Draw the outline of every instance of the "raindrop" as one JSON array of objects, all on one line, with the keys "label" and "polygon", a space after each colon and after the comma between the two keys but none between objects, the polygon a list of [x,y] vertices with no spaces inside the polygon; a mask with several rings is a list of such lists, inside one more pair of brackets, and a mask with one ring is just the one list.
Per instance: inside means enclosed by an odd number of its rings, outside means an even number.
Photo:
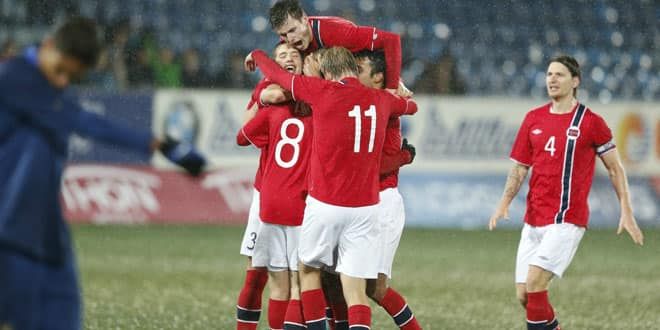
[{"label": "raindrop", "polygon": [[451,34],[451,30],[447,24],[441,23],[437,23],[439,24],[435,24],[433,28],[435,36],[440,39],[447,39]]},{"label": "raindrop", "polygon": [[609,90],[605,89],[604,89],[600,91],[598,97],[599,101],[603,104],[607,104],[611,102],[612,100],[612,94]]},{"label": "raindrop", "polygon": [[591,77],[595,82],[600,83],[603,81],[605,74],[602,68],[598,66],[597,66],[593,68],[591,72]]},{"label": "raindrop", "polygon": [[317,11],[325,11],[329,9],[330,7],[330,1],[328,0],[317,0],[314,2],[314,6]]},{"label": "raindrop", "polygon": [[257,16],[252,20],[251,24],[253,30],[257,32],[261,32],[265,31],[268,26],[268,21],[265,17],[261,16]]},{"label": "raindrop", "polygon": [[621,47],[622,43],[623,45],[624,38],[621,32],[616,31],[614,32],[613,32],[610,39],[613,46],[617,47]]},{"label": "raindrop", "polygon": [[366,12],[370,12],[374,10],[375,8],[375,1],[373,0],[360,0],[359,4],[359,8],[363,11]]},{"label": "raindrop", "polygon": [[507,60],[503,63],[502,68],[502,72],[507,75],[509,76],[513,76],[514,75],[516,71],[516,67],[513,61],[509,60]]},{"label": "raindrop", "polygon": [[615,24],[618,20],[618,11],[615,9],[610,7],[605,10],[605,17],[608,23]]},{"label": "raindrop", "polygon": [[651,57],[646,54],[644,54],[640,56],[640,60],[639,61],[640,67],[641,67],[648,70],[649,69],[650,69],[652,65],[652,61]]},{"label": "raindrop", "polygon": [[422,37],[423,35],[423,29],[421,25],[417,23],[413,23],[408,26],[408,34],[413,38],[418,39]]}]

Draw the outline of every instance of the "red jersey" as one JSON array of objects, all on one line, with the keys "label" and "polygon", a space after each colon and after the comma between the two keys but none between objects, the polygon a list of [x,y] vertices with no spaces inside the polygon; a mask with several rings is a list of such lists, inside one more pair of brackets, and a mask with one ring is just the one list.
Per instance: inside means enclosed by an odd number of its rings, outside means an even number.
[{"label": "red jersey", "polygon": [[379,173],[381,156],[386,127],[390,117],[394,117],[404,114],[414,114],[418,109],[413,101],[395,96],[386,91],[368,88],[362,85],[357,78],[347,78],[340,82],[327,81],[319,78],[294,75],[282,69],[262,51],[254,51],[252,56],[264,74],[279,85],[291,91],[293,99],[305,101],[313,108],[312,114],[314,130],[309,179],[309,194],[320,201],[334,205],[348,207],[360,207],[378,204],[379,198]]},{"label": "red jersey", "polygon": [[255,117],[244,126],[239,134],[261,149],[266,158],[262,173],[260,203],[260,220],[269,223],[292,226],[301,225],[305,206],[305,199],[307,195],[306,178],[311,150],[312,120],[310,116],[304,117],[296,117],[291,114],[291,105],[273,105],[260,110]]},{"label": "red jersey", "polygon": [[612,133],[603,119],[579,102],[569,114],[552,114],[550,103],[529,112],[524,119],[517,136],[510,156],[512,160],[532,168],[532,173],[529,184],[525,222],[534,226],[542,226],[555,223],[567,222],[583,227],[587,227],[589,212],[587,201],[594,173],[596,155],[601,155],[616,148],[612,141]]},{"label": "red jersey", "polygon": [[375,27],[359,26],[348,20],[339,17],[311,16],[307,19],[312,31],[312,40],[305,53],[310,53],[320,48],[339,46],[346,48],[352,52],[357,52],[363,50],[368,50],[383,49],[386,63],[386,88],[397,89],[399,82],[402,59],[400,35],[390,32],[376,29]]},{"label": "red jersey", "polygon": [[[392,156],[399,155],[401,152],[402,139],[401,130],[401,122],[399,118],[391,118],[387,125],[383,147],[383,156]],[[398,176],[399,170],[397,169],[389,173],[380,176],[380,191],[390,188],[396,188],[398,185]]]},{"label": "red jersey", "polygon": [[[257,104],[260,109],[264,106],[261,102],[260,98],[260,94],[265,88],[269,86],[272,82],[264,78],[256,85],[251,96],[251,98],[246,108],[246,110],[250,109],[255,103]],[[258,191],[261,191],[261,183],[263,168],[265,166],[266,158],[266,153],[262,150],[260,153],[259,165],[257,171],[255,175],[253,187]],[[240,146],[244,144],[239,143]]]}]

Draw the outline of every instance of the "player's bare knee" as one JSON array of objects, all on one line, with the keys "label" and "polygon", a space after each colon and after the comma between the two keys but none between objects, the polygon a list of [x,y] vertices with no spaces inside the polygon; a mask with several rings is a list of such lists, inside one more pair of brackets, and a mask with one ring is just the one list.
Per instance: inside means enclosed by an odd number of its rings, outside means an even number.
[{"label": "player's bare knee", "polygon": [[381,278],[379,273],[379,278],[376,280],[367,280],[367,296],[373,300],[374,302],[378,303],[383,300],[388,288],[387,282],[387,278]]}]

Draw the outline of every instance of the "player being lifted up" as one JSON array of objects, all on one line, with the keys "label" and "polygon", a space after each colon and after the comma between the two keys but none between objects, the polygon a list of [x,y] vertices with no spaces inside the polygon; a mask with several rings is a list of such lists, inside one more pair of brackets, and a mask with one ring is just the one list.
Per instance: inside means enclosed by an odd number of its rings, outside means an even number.
[{"label": "player being lifted up", "polygon": [[[258,111],[255,116],[238,132],[237,141],[240,145],[252,144],[262,150],[266,157],[262,174],[260,200],[260,215],[261,223],[253,251],[252,267],[268,268],[270,294],[268,313],[269,325],[271,329],[283,329],[285,320],[292,326],[303,326],[297,270],[298,255],[297,253],[306,195],[306,177],[311,149],[311,141],[312,129],[309,108],[295,107],[293,101],[280,104],[268,106]],[[298,50],[282,42],[275,48],[274,57],[279,65],[293,73],[300,74],[302,70],[302,57]]]},{"label": "player being lifted up", "polygon": [[512,149],[510,157],[515,163],[509,174],[502,198],[490,219],[489,227],[492,231],[500,218],[508,218],[508,207],[519,190],[530,168],[534,169],[530,180],[525,220],[517,253],[515,275],[517,297],[526,310],[528,329],[559,329],[559,324],[548,298],[549,283],[555,276],[560,278],[571,262],[588,223],[589,212],[587,200],[593,179],[596,155],[600,158],[607,170],[620,203],[621,211],[618,233],[626,230],[637,244],[643,244],[643,235],[638,227],[633,214],[626,174],[612,140],[612,133],[603,118],[579,102],[576,97],[581,78],[579,63],[571,56],[559,56],[550,60],[546,76],[546,86],[551,102],[528,112],[522,123]]},{"label": "player being lifted up", "polygon": [[321,72],[326,79],[293,75],[281,69],[267,57],[263,51],[253,51],[247,58],[248,65],[254,61],[264,74],[282,87],[290,89],[293,99],[306,101],[311,106],[314,129],[309,179],[309,188],[299,248],[301,291],[304,315],[308,329],[325,329],[325,299],[321,289],[320,268],[324,266],[333,266],[333,253],[336,248],[338,255],[336,269],[340,274],[348,309],[349,326],[353,329],[368,329],[371,322],[371,313],[365,292],[367,278],[376,279],[378,274],[379,251],[378,244],[379,229],[376,224],[379,184],[379,167],[385,131],[389,118],[417,112],[417,107],[414,102],[393,95],[387,92],[368,88],[360,84],[357,78],[358,66],[353,56],[346,48],[334,47],[325,51],[321,59]]},{"label": "player being lifted up", "polygon": [[0,329],[60,329],[73,330],[81,328],[81,304],[76,263],[68,227],[63,217],[59,200],[61,180],[67,157],[69,136],[74,132],[99,141],[147,153],[159,150],[169,159],[194,174],[199,174],[206,161],[191,146],[173,141],[161,141],[153,137],[149,129],[136,131],[109,121],[103,117],[83,110],[74,97],[64,92],[70,82],[81,77],[96,64],[100,49],[95,23],[89,19],[71,18],[58,28],[53,35],[45,38],[39,47],[28,48],[23,54],[0,64],[0,189],[2,196],[0,203]]},{"label": "player being lifted up", "polygon": [[269,12],[269,20],[272,28],[283,40],[298,49],[306,55],[321,48],[337,46],[346,48],[353,52],[364,50],[383,50],[385,54],[388,76],[386,83],[386,88],[398,91],[398,95],[407,96],[411,95],[400,80],[401,62],[401,46],[400,35],[368,26],[359,26],[349,21],[339,17],[313,16],[307,16],[297,0],[280,0],[273,5]]},{"label": "player being lifted up", "polygon": [[[252,266],[252,259],[261,224],[260,215],[260,192],[262,184],[263,172],[267,162],[268,153],[262,149],[260,153],[259,165],[255,175],[253,196],[248,215],[248,221],[241,244],[240,253],[248,257],[247,267],[245,280],[237,301],[237,329],[253,330],[257,328],[261,312],[262,293],[268,279],[268,273],[266,268],[256,268]],[[244,120],[244,124],[250,121],[260,109],[271,105],[291,101],[291,94],[267,78],[263,78],[254,89],[248,104]],[[292,73],[300,74],[302,66],[302,59],[299,52],[291,47],[285,48],[280,45],[275,48],[274,56],[277,63],[283,68]],[[305,112],[310,110],[303,102],[294,102],[293,105],[298,112]]]}]

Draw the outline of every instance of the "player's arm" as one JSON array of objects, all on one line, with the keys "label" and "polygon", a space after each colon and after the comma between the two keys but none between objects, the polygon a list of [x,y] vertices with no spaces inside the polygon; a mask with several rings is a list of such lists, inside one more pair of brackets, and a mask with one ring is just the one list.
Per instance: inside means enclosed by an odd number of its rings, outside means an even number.
[{"label": "player's arm", "polygon": [[391,118],[397,117],[403,115],[413,115],[418,111],[418,107],[415,101],[410,98],[397,96],[387,92],[383,94],[390,99],[393,105],[391,114],[390,115]]},{"label": "player's arm", "polygon": [[613,146],[609,149],[602,148],[603,152],[599,152],[600,158],[607,169],[610,180],[616,192],[620,205],[621,210],[620,221],[618,227],[617,234],[621,234],[623,230],[626,230],[636,244],[643,245],[644,235],[638,226],[634,216],[630,195],[629,185],[625,171],[617,151]]},{"label": "player's arm", "polygon": [[291,100],[291,93],[280,86],[276,84],[272,84],[262,90],[260,94],[259,99],[262,105],[269,105],[283,103]]},{"label": "player's arm", "polygon": [[511,169],[510,169],[502,196],[494,212],[489,221],[489,229],[492,230],[496,227],[498,219],[509,219],[508,209],[511,203],[519,191],[529,171],[529,166],[519,163],[515,163]]},{"label": "player's arm", "polygon": [[260,68],[263,74],[278,85],[291,92],[292,100],[301,100],[313,105],[318,98],[320,92],[324,90],[326,81],[315,77],[307,77],[299,75],[295,75],[282,68],[262,50],[254,50],[248,57],[248,62],[253,63]]},{"label": "player's arm", "polygon": [[408,143],[407,139],[404,138],[403,141],[402,146],[400,151],[394,154],[389,154],[383,153],[382,155],[380,169],[380,175],[386,175],[396,170],[405,165],[410,164],[413,162],[416,155],[416,150],[413,145]]},{"label": "player's arm", "polygon": [[269,143],[268,134],[268,110],[263,111],[258,111],[254,117],[249,121],[238,131],[236,139],[238,145],[243,146],[253,145],[259,148],[265,147]]}]

